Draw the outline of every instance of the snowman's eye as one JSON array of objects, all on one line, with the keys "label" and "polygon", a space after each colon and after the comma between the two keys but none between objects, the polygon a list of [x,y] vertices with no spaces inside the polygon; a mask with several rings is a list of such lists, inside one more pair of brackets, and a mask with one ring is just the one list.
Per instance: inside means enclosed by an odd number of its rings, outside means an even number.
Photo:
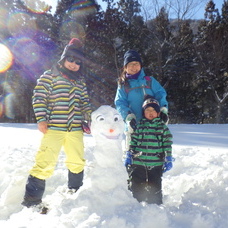
[{"label": "snowman's eye", "polygon": [[103,115],[100,115],[96,117],[96,120],[99,121],[104,121],[105,119]]},{"label": "snowman's eye", "polygon": [[117,113],[114,117],[114,121],[116,122],[120,120],[120,117]]}]

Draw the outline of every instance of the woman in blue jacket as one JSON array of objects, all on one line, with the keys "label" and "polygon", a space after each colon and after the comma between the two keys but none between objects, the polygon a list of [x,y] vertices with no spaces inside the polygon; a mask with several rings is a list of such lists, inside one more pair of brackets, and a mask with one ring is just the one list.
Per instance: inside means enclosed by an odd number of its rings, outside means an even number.
[{"label": "woman in blue jacket", "polygon": [[[159,103],[161,110],[160,118],[166,123],[168,122],[168,103],[166,99],[167,94],[165,90],[155,78],[151,76],[146,76],[144,71],[142,67],[142,62],[139,54],[134,50],[130,50],[125,53],[124,58],[124,65],[123,70],[119,77],[118,82],[118,86],[115,98],[115,102],[116,108],[122,117],[125,121],[128,127],[127,132],[132,133],[137,123],[141,120],[142,116],[142,109],[141,109],[145,95],[150,95],[154,97]],[[126,143],[128,144],[129,139],[127,138]],[[126,133],[127,137],[130,136]],[[125,149],[128,150],[128,148]]]}]

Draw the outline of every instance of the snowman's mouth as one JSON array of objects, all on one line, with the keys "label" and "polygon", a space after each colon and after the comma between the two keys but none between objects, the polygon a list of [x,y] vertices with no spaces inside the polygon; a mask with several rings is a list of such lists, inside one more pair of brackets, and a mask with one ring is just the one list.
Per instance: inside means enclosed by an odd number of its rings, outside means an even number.
[{"label": "snowman's mouth", "polygon": [[106,135],[103,133],[101,133],[102,136],[108,139],[110,139],[114,140],[119,139],[120,134],[116,135]]}]

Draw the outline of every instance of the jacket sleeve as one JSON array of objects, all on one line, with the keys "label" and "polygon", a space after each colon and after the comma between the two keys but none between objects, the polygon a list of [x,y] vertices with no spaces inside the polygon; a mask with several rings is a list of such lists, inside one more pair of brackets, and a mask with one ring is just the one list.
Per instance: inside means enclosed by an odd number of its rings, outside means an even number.
[{"label": "jacket sleeve", "polygon": [[131,134],[130,149],[131,150],[133,150],[135,152],[136,147],[140,144],[137,142],[142,141],[142,130],[140,124],[137,126],[137,128],[134,133]]},{"label": "jacket sleeve", "polygon": [[87,89],[86,83],[84,81],[82,82],[83,86],[83,90],[81,96],[81,110],[83,114],[85,120],[90,121],[91,117],[91,115],[92,111],[90,102]]},{"label": "jacket sleeve", "polygon": [[47,104],[51,86],[53,80],[51,75],[43,74],[38,80],[33,92],[32,103],[34,111],[36,117],[37,123],[43,121],[47,121]]},{"label": "jacket sleeve", "polygon": [[131,134],[130,149],[131,150],[134,152],[135,152],[135,149],[137,145],[138,138],[138,134],[135,132]]},{"label": "jacket sleeve", "polygon": [[152,78],[152,88],[151,88],[155,95],[155,99],[158,100],[159,103],[161,107],[166,107],[168,110],[168,103],[166,99],[167,94],[165,89],[161,85],[155,78]]},{"label": "jacket sleeve", "polygon": [[114,102],[117,110],[120,114],[124,120],[125,120],[128,114],[132,112],[131,111],[129,107],[129,103],[127,98],[127,94],[124,89],[124,86],[120,86],[120,84],[117,89],[117,90]]},{"label": "jacket sleeve", "polygon": [[163,145],[163,151],[167,152],[166,153],[166,156],[172,156],[172,151],[173,137],[170,131],[166,125],[164,124],[163,142],[162,147]]}]

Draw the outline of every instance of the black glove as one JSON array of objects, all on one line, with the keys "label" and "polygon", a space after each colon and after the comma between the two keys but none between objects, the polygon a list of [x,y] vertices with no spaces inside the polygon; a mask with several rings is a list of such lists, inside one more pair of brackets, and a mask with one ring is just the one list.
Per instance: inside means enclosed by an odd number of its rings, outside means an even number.
[{"label": "black glove", "polygon": [[168,114],[166,114],[162,112],[161,111],[160,116],[161,120],[165,123],[167,123],[169,119]]},{"label": "black glove", "polygon": [[86,134],[90,134],[91,133],[90,126],[89,122],[85,120],[83,120],[81,124],[83,132],[88,133]]},{"label": "black glove", "polygon": [[137,127],[136,124],[136,119],[133,118],[129,123],[131,127],[133,130],[134,131],[135,131]]},{"label": "black glove", "polygon": [[167,108],[166,107],[162,107],[161,109],[160,116],[161,120],[166,124],[168,124],[169,119],[168,112]]},{"label": "black glove", "polygon": [[131,114],[127,114],[129,115],[127,116],[125,121],[126,121],[128,129],[129,132],[132,133],[136,130],[136,118],[134,114],[133,113],[129,113]]}]

